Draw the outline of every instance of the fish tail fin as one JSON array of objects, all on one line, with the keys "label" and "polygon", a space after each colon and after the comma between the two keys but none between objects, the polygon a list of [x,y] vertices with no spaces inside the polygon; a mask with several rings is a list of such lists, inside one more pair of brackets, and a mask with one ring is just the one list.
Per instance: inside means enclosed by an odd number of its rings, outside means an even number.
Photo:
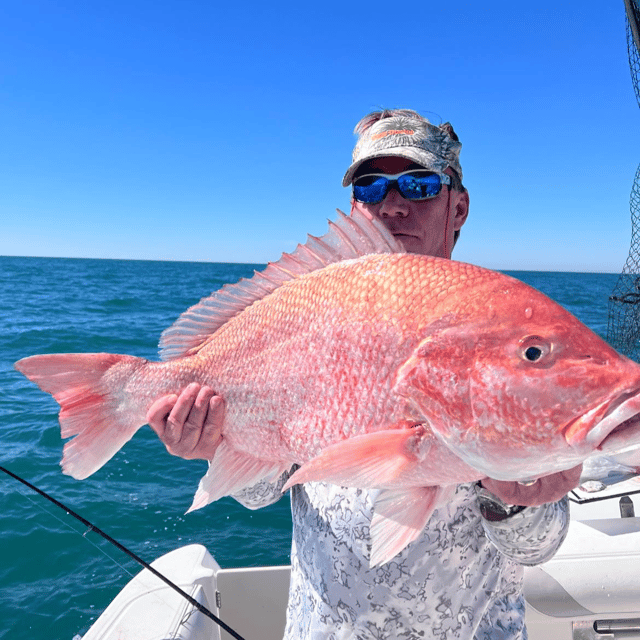
[{"label": "fish tail fin", "polygon": [[123,446],[146,421],[144,410],[140,410],[124,390],[125,383],[137,369],[147,364],[146,360],[129,356],[100,353],[88,354],[48,354],[31,356],[15,363],[15,368],[46,392],[51,394],[60,406],[59,418],[62,438],[75,437],[65,445],[63,458],[61,463],[64,473],[78,479],[84,479],[99,469]]}]

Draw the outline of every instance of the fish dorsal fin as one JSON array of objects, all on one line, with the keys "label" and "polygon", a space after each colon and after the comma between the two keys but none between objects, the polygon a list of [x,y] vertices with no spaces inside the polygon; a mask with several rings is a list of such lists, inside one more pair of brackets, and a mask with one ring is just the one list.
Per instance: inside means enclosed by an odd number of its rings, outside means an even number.
[{"label": "fish dorsal fin", "polygon": [[404,249],[380,221],[372,220],[356,209],[350,217],[339,210],[336,222],[329,221],[329,231],[321,237],[308,236],[307,243],[299,245],[291,254],[284,253],[278,262],[272,262],[261,272],[256,272],[250,280],[244,278],[234,284],[228,284],[185,311],[174,324],[163,332],[160,341],[160,356],[162,360],[169,360],[193,354],[199,349],[212,333],[255,301],[263,298],[286,282],[334,263],[375,253],[405,253]]}]

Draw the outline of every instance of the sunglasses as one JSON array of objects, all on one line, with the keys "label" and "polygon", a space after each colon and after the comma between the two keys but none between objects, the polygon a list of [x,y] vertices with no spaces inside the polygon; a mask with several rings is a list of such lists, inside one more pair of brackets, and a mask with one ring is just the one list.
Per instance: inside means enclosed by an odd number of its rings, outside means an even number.
[{"label": "sunglasses", "polygon": [[352,187],[355,200],[368,204],[377,204],[385,198],[390,188],[395,185],[402,197],[411,200],[424,200],[432,198],[439,194],[443,184],[450,185],[451,181],[448,175],[425,170],[414,170],[392,175],[377,173],[359,176],[354,181]]}]

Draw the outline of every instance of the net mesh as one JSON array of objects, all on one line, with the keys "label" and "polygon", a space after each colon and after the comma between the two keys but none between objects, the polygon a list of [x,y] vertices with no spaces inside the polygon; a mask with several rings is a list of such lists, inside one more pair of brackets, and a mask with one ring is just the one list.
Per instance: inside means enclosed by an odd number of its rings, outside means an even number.
[{"label": "net mesh", "polygon": [[[640,212],[640,164],[635,175],[630,198],[630,207],[632,231],[630,251],[623,269],[609,298],[607,340],[620,352],[635,360],[640,362]],[[638,0],[625,0],[626,12],[626,30],[628,54],[632,81],[637,101],[640,107],[639,77],[640,73],[640,9]]]}]

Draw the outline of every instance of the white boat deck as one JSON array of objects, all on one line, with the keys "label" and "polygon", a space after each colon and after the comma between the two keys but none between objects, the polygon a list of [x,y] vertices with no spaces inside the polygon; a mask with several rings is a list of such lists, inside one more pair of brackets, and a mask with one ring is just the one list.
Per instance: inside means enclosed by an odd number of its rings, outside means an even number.
[{"label": "white boat deck", "polygon": [[[640,517],[621,517],[619,494],[640,490],[640,478],[635,478],[593,494],[578,493],[581,498],[612,496],[605,500],[582,504],[572,503],[572,521],[568,537],[554,559],[544,565],[527,569],[525,575],[525,594],[527,601],[527,623],[530,640],[640,640]],[[283,634],[289,579],[289,566],[242,569],[221,569],[205,548],[199,545],[191,545],[176,550],[156,560],[152,565],[172,580],[223,620],[246,640],[280,640]],[[233,637],[195,609],[180,595],[145,569],[125,587],[86,634],[82,640],[226,640]],[[640,515],[640,494],[631,494],[630,499],[635,512]],[[628,497],[622,511],[629,513]]]}]

